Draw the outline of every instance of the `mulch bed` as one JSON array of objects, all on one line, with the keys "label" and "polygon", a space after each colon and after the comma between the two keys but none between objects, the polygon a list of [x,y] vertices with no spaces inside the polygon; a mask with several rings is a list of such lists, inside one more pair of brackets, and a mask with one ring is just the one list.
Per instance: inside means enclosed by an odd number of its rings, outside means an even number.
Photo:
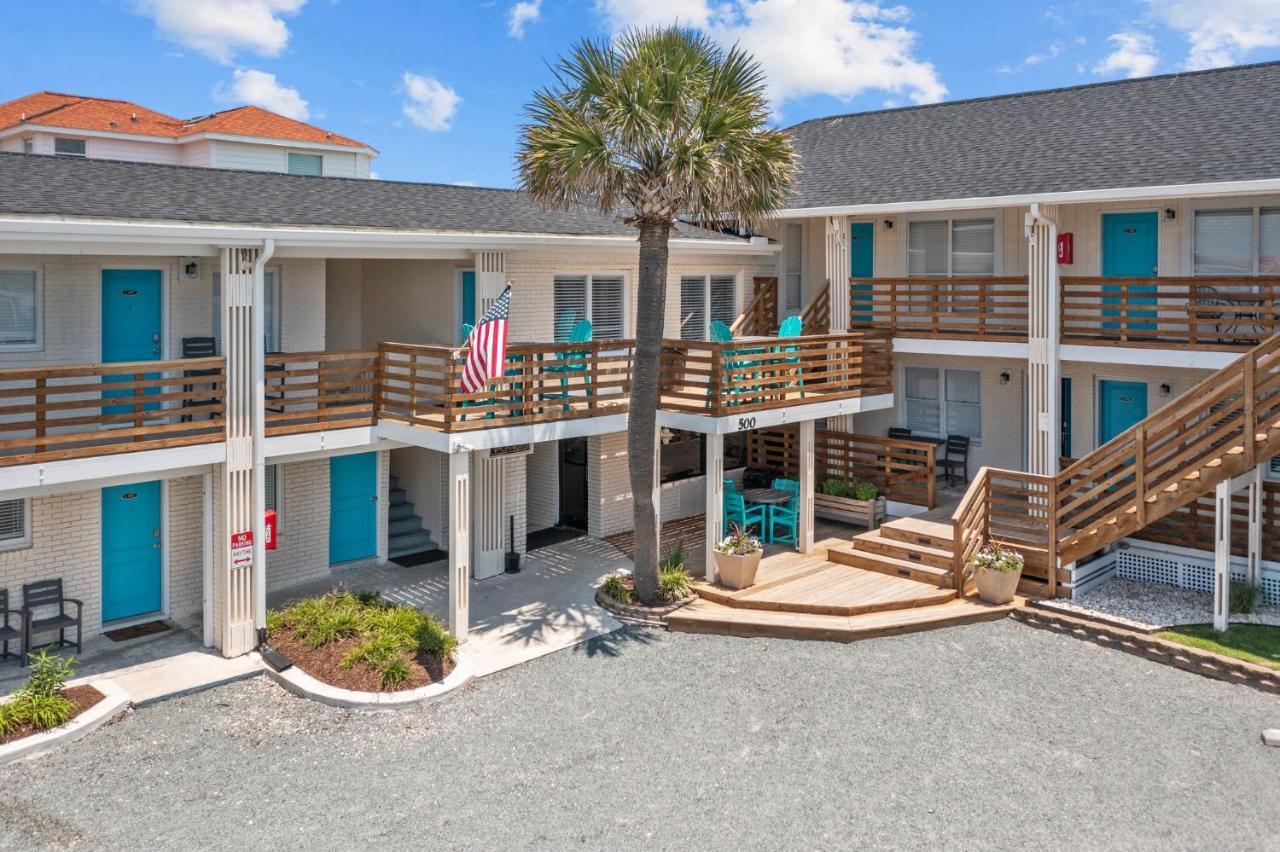
[{"label": "mulch bed", "polygon": [[[622,603],[605,593],[604,588],[597,589],[596,599],[598,603],[621,620],[627,622],[635,622],[652,625],[661,623],[662,618],[694,599],[697,595],[691,594],[685,598],[671,602],[663,602],[653,605],[648,605],[634,600],[630,603]],[[634,581],[626,575],[623,579],[624,585],[634,593]]]},{"label": "mulch bed", "polygon": [[105,632],[106,637],[114,641],[122,641],[162,633],[172,628],[164,621],[156,620]]},{"label": "mulch bed", "polygon": [[444,660],[418,652],[410,661],[410,677],[392,690],[384,690],[378,672],[361,663],[345,669],[339,665],[344,656],[363,641],[359,636],[348,637],[315,650],[297,639],[292,630],[286,628],[272,632],[268,643],[298,668],[326,684],[350,690],[367,692],[406,691],[442,680],[452,672],[455,664],[452,660]]},{"label": "mulch bed", "polygon": [[[65,688],[62,694],[74,703],[76,707],[71,719],[76,717],[105,698],[101,692],[91,685],[86,684]],[[0,745],[6,744],[40,732],[29,724],[24,724],[0,738]]]}]

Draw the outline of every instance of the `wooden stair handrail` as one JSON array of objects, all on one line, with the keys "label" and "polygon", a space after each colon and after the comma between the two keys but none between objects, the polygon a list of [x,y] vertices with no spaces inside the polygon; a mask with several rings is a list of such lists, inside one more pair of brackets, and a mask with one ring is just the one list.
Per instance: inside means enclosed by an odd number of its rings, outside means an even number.
[{"label": "wooden stair handrail", "polygon": [[753,279],[753,298],[743,313],[739,315],[731,326],[731,330],[735,336],[763,336],[771,334],[778,328],[778,280],[776,276],[758,276]]},{"label": "wooden stair handrail", "polygon": [[825,334],[830,332],[830,283],[828,279],[822,286],[802,313],[802,319],[803,335],[809,335]]}]

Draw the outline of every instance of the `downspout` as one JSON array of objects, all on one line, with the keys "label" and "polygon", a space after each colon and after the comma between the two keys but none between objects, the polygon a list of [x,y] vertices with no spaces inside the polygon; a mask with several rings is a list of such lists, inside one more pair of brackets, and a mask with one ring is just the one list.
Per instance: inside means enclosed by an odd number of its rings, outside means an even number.
[{"label": "downspout", "polygon": [[254,265],[253,322],[253,340],[252,383],[255,395],[252,410],[254,509],[252,524],[255,572],[254,581],[254,618],[260,644],[265,643],[266,615],[265,480],[265,304],[265,267],[274,255],[275,239],[266,239]]}]

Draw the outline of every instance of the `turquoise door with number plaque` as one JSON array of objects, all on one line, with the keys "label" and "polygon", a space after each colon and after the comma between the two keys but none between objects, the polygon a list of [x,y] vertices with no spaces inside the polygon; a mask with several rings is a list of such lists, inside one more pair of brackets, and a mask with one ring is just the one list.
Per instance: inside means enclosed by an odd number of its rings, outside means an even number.
[{"label": "turquoise door with number plaque", "polygon": [[330,564],[336,564],[375,556],[377,545],[377,453],[370,452],[358,454],[332,457],[330,461],[330,523],[329,552]]},{"label": "turquoise door with number plaque", "polygon": [[[101,281],[101,355],[103,364],[160,360],[162,352],[163,303],[162,298],[162,276],[160,270],[103,270]],[[103,391],[104,399],[158,393],[158,386],[143,389],[131,388]],[[137,374],[104,377],[104,384],[136,382]],[[134,405],[122,405],[104,407],[105,414],[118,414],[133,411]],[[159,408],[159,403],[145,403],[144,411]],[[140,374],[147,380],[156,379],[157,373]]]},{"label": "turquoise door with number plaque", "polygon": [[[863,280],[872,278],[874,273],[874,222],[852,222],[850,226],[850,278]],[[852,288],[852,319],[855,324],[869,324],[873,322],[872,297],[873,285],[869,283],[855,283]]]},{"label": "turquoise door with number plaque", "polygon": [[[1158,215],[1154,212],[1135,212],[1131,213],[1110,213],[1102,215],[1102,276],[1108,278],[1138,279],[1155,278],[1158,273]],[[1128,283],[1128,318],[1119,322],[1104,321],[1103,327],[1110,329],[1122,328],[1135,331],[1151,331],[1156,329],[1156,323],[1143,321],[1146,317],[1156,318],[1155,309],[1133,308],[1134,305],[1155,305],[1157,301],[1157,288],[1155,284],[1148,285]],[[1126,317],[1126,311],[1104,307],[1103,316]],[[1103,285],[1103,293],[1121,293],[1125,288],[1120,285]],[[1124,298],[1103,295],[1103,304],[1122,304]]]},{"label": "turquoise door with number plaque", "polygon": [[102,621],[108,622],[160,611],[162,607],[162,526],[160,480],[105,488],[101,492],[101,523]]},{"label": "turquoise door with number plaque", "polygon": [[[475,308],[476,304],[476,276],[474,271],[469,270],[461,272],[460,290],[461,312],[461,324],[474,327],[476,320]],[[459,339],[458,344],[464,343]]]},{"label": "turquoise door with number plaque", "polygon": [[1148,389],[1146,383],[1125,381],[1101,380],[1099,384],[1099,445],[1104,444],[1146,418],[1148,411]]}]

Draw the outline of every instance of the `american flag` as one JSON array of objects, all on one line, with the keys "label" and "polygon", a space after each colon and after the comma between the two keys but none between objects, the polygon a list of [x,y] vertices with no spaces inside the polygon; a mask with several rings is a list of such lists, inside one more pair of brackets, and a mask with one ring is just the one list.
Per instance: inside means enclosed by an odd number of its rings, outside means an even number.
[{"label": "american flag", "polygon": [[472,331],[468,339],[469,351],[462,371],[461,388],[465,393],[473,393],[483,388],[490,380],[503,374],[507,347],[508,315],[510,299],[510,285],[508,285]]}]

